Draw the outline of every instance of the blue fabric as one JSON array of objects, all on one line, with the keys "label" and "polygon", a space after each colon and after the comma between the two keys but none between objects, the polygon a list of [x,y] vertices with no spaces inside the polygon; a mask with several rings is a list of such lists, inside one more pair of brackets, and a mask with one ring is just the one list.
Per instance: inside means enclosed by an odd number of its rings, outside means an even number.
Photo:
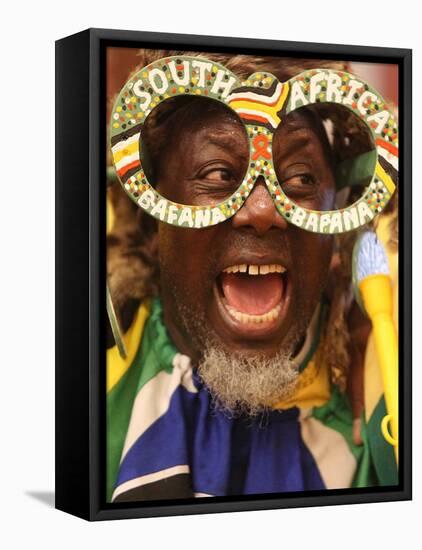
[{"label": "blue fabric", "polygon": [[217,496],[326,489],[314,460],[301,439],[298,408],[294,408],[284,411],[272,411],[263,417],[252,419],[244,417],[230,418],[223,413],[213,409],[209,393],[194,372],[193,379],[198,393],[190,392],[180,385],[172,395],[167,412],[154,423],[131,447],[120,467],[117,486],[131,479],[178,465],[189,465],[192,478],[192,490]]}]

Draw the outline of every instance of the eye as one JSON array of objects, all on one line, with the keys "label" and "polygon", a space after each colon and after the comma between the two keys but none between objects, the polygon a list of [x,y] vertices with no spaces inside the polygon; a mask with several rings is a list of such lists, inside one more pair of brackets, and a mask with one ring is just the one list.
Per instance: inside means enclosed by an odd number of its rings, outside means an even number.
[{"label": "eye", "polygon": [[280,183],[284,191],[288,196],[307,197],[313,196],[318,188],[316,180],[312,175],[307,173],[301,174],[296,174],[285,179]]},{"label": "eye", "polygon": [[298,174],[283,181],[282,184],[287,186],[294,187],[310,187],[315,185],[315,180],[312,175],[308,174]]},{"label": "eye", "polygon": [[194,177],[192,183],[191,192],[195,197],[198,202],[205,200],[205,198],[218,202],[225,200],[239,187],[241,180],[237,175],[236,168],[231,166],[226,162],[218,161],[214,161],[203,167]]},{"label": "eye", "polygon": [[315,177],[309,173],[298,173],[284,179],[281,183],[282,188],[286,195],[293,200],[300,201],[302,200],[307,201],[316,199],[319,195],[319,186]]},{"label": "eye", "polygon": [[201,178],[211,181],[218,182],[224,181],[225,182],[229,182],[233,180],[234,176],[230,170],[225,168],[213,168],[201,174]]}]

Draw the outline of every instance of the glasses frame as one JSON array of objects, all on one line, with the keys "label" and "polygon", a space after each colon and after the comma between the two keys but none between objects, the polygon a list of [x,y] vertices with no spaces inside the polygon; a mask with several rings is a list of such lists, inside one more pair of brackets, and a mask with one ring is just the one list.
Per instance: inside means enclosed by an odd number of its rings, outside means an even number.
[{"label": "glasses frame", "polygon": [[[113,106],[110,124],[110,144],[114,166],[119,180],[128,196],[146,212],[158,220],[176,226],[196,229],[212,226],[230,219],[242,208],[259,178],[263,178],[277,210],[286,221],[307,231],[325,234],[342,233],[356,229],[370,222],[385,208],[395,191],[398,177],[398,123],[394,113],[379,93],[361,79],[347,72],[321,68],[304,71],[282,84],[272,73],[256,72],[243,81],[222,65],[204,57],[184,56],[170,56],[158,60],[137,71],[123,86]],[[238,188],[224,201],[209,205],[190,205],[174,202],[162,196],[150,183],[142,165],[142,129],[148,117],[158,105],[173,97],[186,95],[208,98],[222,103],[236,114],[244,124],[249,142],[248,168]],[[285,116],[299,108],[318,103],[332,103],[344,106],[366,124],[374,144],[377,158],[370,183],[354,203],[344,208],[325,211],[307,209],[287,196],[277,178],[272,157],[272,142],[274,134]]]}]

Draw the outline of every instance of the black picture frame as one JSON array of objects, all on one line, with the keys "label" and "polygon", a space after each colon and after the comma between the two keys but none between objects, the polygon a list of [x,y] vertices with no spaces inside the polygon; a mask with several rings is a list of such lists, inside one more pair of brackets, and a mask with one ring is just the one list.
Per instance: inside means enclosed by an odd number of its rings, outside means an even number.
[{"label": "black picture frame", "polygon": [[[411,227],[412,65],[412,50],[403,49],[327,44],[98,29],[89,29],[56,42],[56,508],[88,520],[100,520],[345,504],[408,500],[412,498],[412,489],[411,308]],[[105,499],[105,298],[105,146],[106,134],[105,111],[105,49],[110,46],[255,53],[397,64],[399,68],[400,124],[400,161],[399,266],[400,288],[399,304],[400,372],[400,465],[398,486],[324,491],[301,494],[265,495],[203,499],[191,499],[123,504],[106,504]]]}]

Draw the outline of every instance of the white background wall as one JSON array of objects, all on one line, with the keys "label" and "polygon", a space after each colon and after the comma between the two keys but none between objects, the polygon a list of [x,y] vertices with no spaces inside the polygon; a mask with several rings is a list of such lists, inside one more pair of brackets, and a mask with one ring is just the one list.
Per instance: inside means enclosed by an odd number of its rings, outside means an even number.
[{"label": "white background wall", "polygon": [[[415,3],[405,0],[376,2],[340,0],[332,2],[243,1],[183,2],[125,1],[64,1],[60,2],[3,0],[2,4],[0,86],[1,193],[0,208],[1,259],[0,310],[1,357],[0,408],[0,526],[0,547],[5,548],[139,548],[256,548],[279,547],[358,549],[418,548],[421,540],[421,400],[418,393],[422,387],[418,351],[420,325],[418,315],[414,321],[414,502],[332,507],[113,522],[90,524],[57,511],[48,505],[54,486],[54,192],[54,40],[89,27],[96,27],[295,40],[414,48],[414,96],[422,85],[420,68],[421,34]],[[421,144],[416,123],[421,121],[421,109],[417,102],[414,106],[415,135],[414,148],[414,204],[421,203],[419,156]],[[415,226],[414,291],[414,311],[422,306],[419,278],[421,229]]]}]

